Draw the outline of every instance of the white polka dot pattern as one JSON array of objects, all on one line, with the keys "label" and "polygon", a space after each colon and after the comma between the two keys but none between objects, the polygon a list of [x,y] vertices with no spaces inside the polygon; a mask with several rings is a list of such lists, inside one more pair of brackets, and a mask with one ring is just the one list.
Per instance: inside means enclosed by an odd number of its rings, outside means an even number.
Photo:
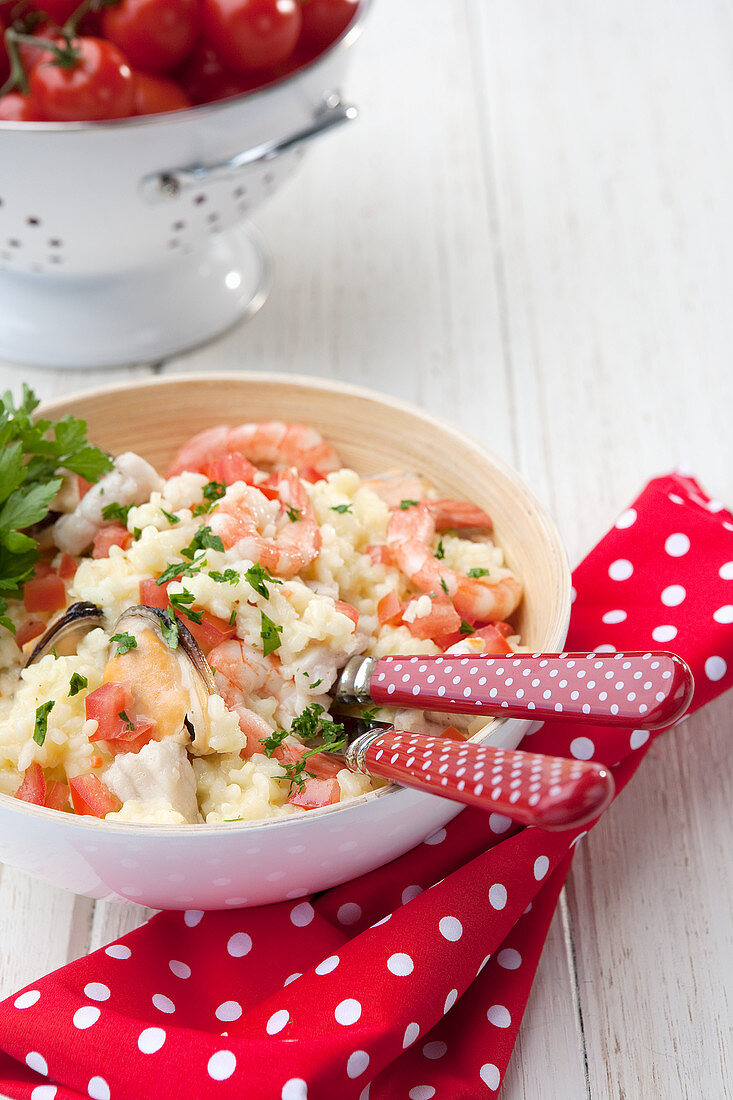
[{"label": "white polka dot pattern", "polygon": [[[583,823],[601,812],[613,796],[613,782],[608,769],[586,760],[558,758],[391,730],[383,732],[366,748],[364,768],[373,774],[482,808],[497,811],[520,823],[551,828]],[[339,922],[348,923],[359,906],[345,902],[338,910]],[[501,895],[497,889],[493,900],[498,901]],[[374,735],[370,732],[362,736],[367,739]]]},{"label": "white polka dot pattern", "polygon": [[[376,663],[370,684],[371,699],[377,704],[413,707],[418,705],[423,709],[496,715],[537,720],[561,717],[606,725],[657,729],[678,719],[690,703],[693,682],[686,663],[667,652],[623,653],[599,656],[599,651],[561,654],[522,654],[499,656],[386,656]],[[602,622],[610,626],[626,621],[626,611],[612,606],[602,614]],[[669,641],[677,634],[675,628],[661,623],[652,634],[659,643]],[[720,608],[717,621],[729,621],[727,608]]]}]

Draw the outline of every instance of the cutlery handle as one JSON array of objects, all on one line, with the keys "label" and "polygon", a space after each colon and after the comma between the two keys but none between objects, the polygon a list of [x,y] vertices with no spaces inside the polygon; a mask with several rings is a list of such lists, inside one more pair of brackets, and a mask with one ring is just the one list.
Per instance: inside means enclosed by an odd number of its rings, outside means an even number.
[{"label": "cutlery handle", "polygon": [[471,656],[446,654],[437,656],[388,656],[376,661],[368,689],[375,704],[463,713],[486,714],[537,720],[559,717],[612,726],[653,729],[671,724],[684,713],[693,695],[693,677],[687,664],[675,654],[659,651],[632,653],[509,654],[501,656]]},{"label": "cutlery handle", "polygon": [[561,829],[581,824],[599,814],[612,800],[615,784],[610,771],[599,764],[518,751],[512,751],[396,730],[368,730],[350,744],[346,754],[346,763],[353,770],[367,773],[490,811],[499,812],[524,825],[533,825],[548,829]]}]

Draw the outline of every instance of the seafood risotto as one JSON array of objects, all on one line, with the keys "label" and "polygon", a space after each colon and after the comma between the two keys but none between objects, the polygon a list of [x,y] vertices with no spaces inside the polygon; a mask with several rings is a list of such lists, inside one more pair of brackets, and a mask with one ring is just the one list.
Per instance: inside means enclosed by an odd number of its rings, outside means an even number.
[{"label": "seafood risotto", "polygon": [[[474,504],[442,498],[417,474],[396,471],[366,481],[342,465],[333,448],[313,428],[269,422],[208,429],[184,444],[164,477],[135,453],[117,456],[110,471],[90,486],[77,476],[65,477],[40,540],[44,553],[18,599],[8,599],[0,643],[0,791],[39,805],[118,821],[179,824],[273,818],[343,801],[382,785],[382,781],[345,769],[338,755],[346,740],[329,692],[351,656],[442,652],[507,653],[522,647],[507,621],[521,600],[521,588],[490,536],[491,519]],[[486,721],[452,714],[449,729],[441,715],[383,708],[361,716],[411,730],[468,737]]]}]

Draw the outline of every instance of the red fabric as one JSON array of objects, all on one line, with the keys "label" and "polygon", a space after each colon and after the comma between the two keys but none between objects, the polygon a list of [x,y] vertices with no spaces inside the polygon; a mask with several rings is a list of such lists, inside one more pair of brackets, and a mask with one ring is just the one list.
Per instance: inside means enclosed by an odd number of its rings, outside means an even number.
[{"label": "red fabric", "polygon": [[[548,833],[538,829],[517,830],[503,817],[467,810],[423,844],[387,866],[309,900],[233,912],[160,914],[120,942],[67,966],[0,1003],[0,1089],[11,1097],[68,1100],[86,1096],[124,1100],[247,1096],[248,1100],[420,1100],[496,1096],[512,1049],[549,923],[580,832]],[[733,516],[705,497],[693,480],[677,475],[655,479],[573,575],[576,591],[568,649],[672,648],[688,660],[697,679],[693,710],[732,685],[733,667]],[[620,791],[649,748],[647,733],[551,723],[526,740],[533,750],[600,759],[612,766]]]}]

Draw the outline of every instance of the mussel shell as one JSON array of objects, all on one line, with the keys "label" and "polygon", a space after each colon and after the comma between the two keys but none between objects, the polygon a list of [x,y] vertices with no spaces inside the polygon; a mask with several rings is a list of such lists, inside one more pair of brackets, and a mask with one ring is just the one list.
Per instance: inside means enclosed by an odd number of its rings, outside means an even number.
[{"label": "mussel shell", "polygon": [[[194,637],[180,618],[176,617],[179,642],[176,652],[181,651],[197,672],[209,694],[217,694],[212,670]],[[170,618],[168,613],[159,608],[143,605],[135,605],[122,613],[114,625],[113,634],[125,632],[126,627],[141,621],[152,629],[162,638],[161,627],[170,624]]]},{"label": "mussel shell", "polygon": [[59,656],[66,656],[76,652],[79,641],[94,628],[103,626],[104,615],[101,609],[91,602],[81,601],[73,604],[58,618],[52,623],[38,641],[24,664],[24,669],[39,660],[53,648]]}]

